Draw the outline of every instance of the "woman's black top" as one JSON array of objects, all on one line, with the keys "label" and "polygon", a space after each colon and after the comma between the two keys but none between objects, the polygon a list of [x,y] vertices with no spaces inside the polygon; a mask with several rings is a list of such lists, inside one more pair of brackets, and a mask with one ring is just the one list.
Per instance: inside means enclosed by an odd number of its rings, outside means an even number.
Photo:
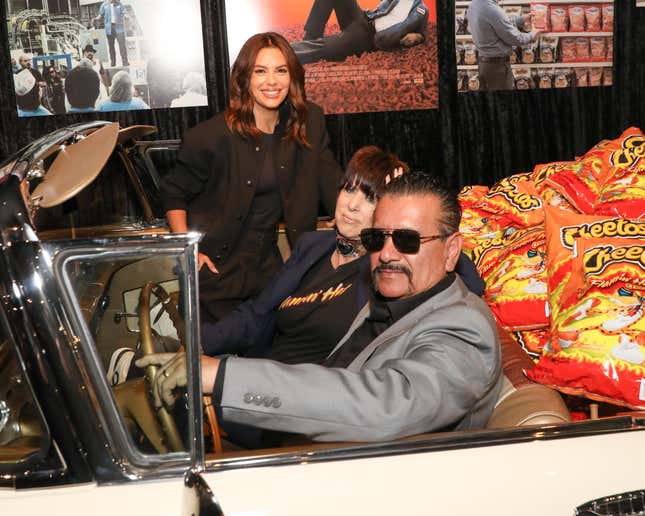
[{"label": "woman's black top", "polygon": [[257,294],[283,263],[276,242],[275,224],[280,218],[284,218],[289,242],[293,245],[302,232],[315,229],[321,205],[325,214],[333,216],[341,171],[329,149],[324,116],[319,106],[308,102],[306,133],[309,146],[303,146],[293,140],[284,140],[283,112],[275,136],[260,139],[244,138],[230,131],[222,113],[200,124],[186,132],[174,169],[162,178],[161,190],[164,210],[186,210],[189,229],[204,233],[198,249],[209,257],[221,273],[215,275],[205,265],[199,272],[200,303],[202,317],[207,321],[217,321],[240,303]]},{"label": "woman's black top", "polygon": [[319,262],[306,273],[297,289],[281,303],[277,311],[276,326],[271,352],[269,358],[286,363],[321,363],[341,339],[356,315],[356,291],[358,287],[360,262],[358,259],[333,269],[329,255],[325,255]]}]

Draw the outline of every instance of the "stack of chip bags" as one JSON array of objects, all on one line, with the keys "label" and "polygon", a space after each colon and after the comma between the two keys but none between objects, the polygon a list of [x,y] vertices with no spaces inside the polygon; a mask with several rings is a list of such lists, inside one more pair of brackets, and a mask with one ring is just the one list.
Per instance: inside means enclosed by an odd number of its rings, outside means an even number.
[{"label": "stack of chip bags", "polygon": [[565,392],[638,410],[645,409],[645,236],[645,136],[638,128],[630,128],[615,140],[601,142],[577,161],[561,167],[552,167],[544,181],[563,196],[576,212],[554,207],[546,208],[547,271],[551,320],[548,341],[535,368],[527,373],[530,378]]},{"label": "stack of chip bags", "polygon": [[510,331],[519,345],[537,361],[536,367],[527,373],[532,379],[562,391],[637,409],[645,409],[645,249],[645,136],[638,128],[629,128],[618,139],[602,141],[576,160],[537,165],[531,174],[518,174],[502,180],[492,187],[469,187],[460,198],[465,216],[462,226],[466,251],[473,260],[486,283],[485,297],[500,325]]},{"label": "stack of chip bags", "polygon": [[[519,342],[530,343],[525,350],[537,357],[545,339],[531,336],[532,331],[544,331],[548,324],[548,315],[546,311],[547,293],[545,259],[544,215],[543,202],[536,190],[531,173],[521,173],[501,180],[489,189],[484,187],[465,188],[459,196],[464,214],[461,230],[464,237],[464,249],[474,262],[486,285],[485,298],[494,313],[499,324],[510,332]],[[486,231],[477,231],[477,225],[481,225],[481,221],[487,221]]]}]

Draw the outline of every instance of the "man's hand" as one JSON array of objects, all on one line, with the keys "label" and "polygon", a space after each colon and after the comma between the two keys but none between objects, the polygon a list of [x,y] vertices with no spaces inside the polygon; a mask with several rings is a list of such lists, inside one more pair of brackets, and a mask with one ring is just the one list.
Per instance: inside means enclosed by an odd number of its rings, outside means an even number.
[{"label": "man's hand", "polygon": [[423,34],[417,33],[409,33],[404,36],[399,42],[401,46],[408,48],[419,44],[423,42],[425,38],[424,38]]},{"label": "man's hand", "polygon": [[[176,399],[175,390],[179,388],[186,387],[187,383],[186,353],[158,353],[145,356],[135,361],[135,365],[141,369],[151,365],[159,366],[152,387],[155,408],[159,408],[164,404],[170,407],[174,405]],[[206,356],[201,356],[202,388],[203,394],[208,394],[212,392],[219,365],[219,359]]]},{"label": "man's hand", "polygon": [[206,254],[202,253],[198,253],[198,270],[202,270],[200,269],[205,265],[215,274],[219,274],[219,271],[211,260]]},{"label": "man's hand", "polygon": [[156,373],[154,382],[152,386],[152,390],[155,408],[159,408],[164,404],[171,408],[174,405],[176,397],[174,392],[176,388],[186,387],[187,383],[186,360],[185,353],[157,353],[145,356],[135,361],[135,365],[140,368],[144,368],[151,365],[160,366]]}]

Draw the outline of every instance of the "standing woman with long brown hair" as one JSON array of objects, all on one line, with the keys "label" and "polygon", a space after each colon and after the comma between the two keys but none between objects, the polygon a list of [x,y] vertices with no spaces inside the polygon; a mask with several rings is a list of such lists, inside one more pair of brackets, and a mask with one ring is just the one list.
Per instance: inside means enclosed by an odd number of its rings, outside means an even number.
[{"label": "standing woman with long brown hair", "polygon": [[329,140],[321,107],[306,101],[303,69],[286,39],[275,32],[253,35],[243,46],[233,66],[230,81],[230,102],[227,110],[189,130],[184,136],[176,167],[162,181],[162,193],[169,226],[173,232],[200,231],[204,233],[199,255],[199,276],[201,315],[206,322],[219,320],[241,302],[257,294],[282,264],[277,242],[276,225],[283,219],[291,246],[303,232],[315,229],[320,204],[328,214],[333,214],[342,171],[328,148]]}]

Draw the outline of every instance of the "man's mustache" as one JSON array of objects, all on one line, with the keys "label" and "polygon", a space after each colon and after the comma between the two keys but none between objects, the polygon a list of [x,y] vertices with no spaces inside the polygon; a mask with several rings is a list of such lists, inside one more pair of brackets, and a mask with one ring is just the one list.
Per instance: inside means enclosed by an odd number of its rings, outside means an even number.
[{"label": "man's mustache", "polygon": [[372,272],[372,276],[373,280],[376,280],[378,273],[382,271],[396,271],[403,272],[407,277],[410,282],[412,282],[412,274],[411,270],[407,267],[403,265],[395,264],[380,264],[374,268]]}]

